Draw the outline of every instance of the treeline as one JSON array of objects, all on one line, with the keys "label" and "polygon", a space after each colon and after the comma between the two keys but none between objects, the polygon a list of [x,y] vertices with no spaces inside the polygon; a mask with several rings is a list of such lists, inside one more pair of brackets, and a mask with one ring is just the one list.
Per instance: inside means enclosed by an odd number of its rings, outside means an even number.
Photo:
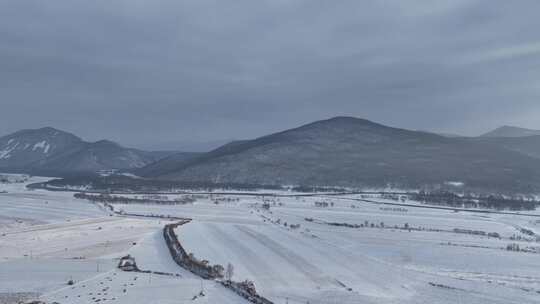
[{"label": "treeline", "polygon": [[228,280],[220,280],[224,278],[224,267],[218,264],[214,265],[210,265],[209,261],[205,260],[199,260],[191,253],[188,254],[179,241],[174,229],[182,225],[189,223],[191,220],[186,219],[174,224],[166,225],[163,230],[163,234],[168,248],[174,261],[180,266],[197,275],[205,279],[217,280],[224,286],[230,289],[250,302],[256,304],[273,304],[273,302],[259,295],[256,290],[253,282],[247,280],[242,282],[235,282],[231,280],[232,272],[228,275]]},{"label": "treeline", "polygon": [[180,198],[176,198],[175,200],[168,200],[163,197],[159,199],[153,198],[146,198],[142,199],[136,198],[132,198],[120,196],[112,196],[108,194],[95,194],[79,193],[75,193],[73,197],[80,199],[84,199],[96,202],[112,204],[146,204],[150,203],[155,204],[171,205],[184,204],[189,204],[195,202],[195,198],[191,195],[187,195]]},{"label": "treeline", "polygon": [[488,232],[477,230],[463,229],[459,228],[455,228],[451,230],[447,230],[435,228],[428,228],[419,226],[415,227],[411,226],[409,223],[405,223],[401,226],[395,225],[387,225],[383,222],[370,222],[366,220],[362,223],[358,224],[354,224],[343,222],[328,222],[321,220],[310,218],[304,218],[305,221],[310,222],[332,226],[340,227],[353,228],[374,228],[385,229],[398,230],[417,231],[440,232],[450,232],[462,234],[466,234],[482,236],[486,236],[492,238],[502,238],[500,234],[496,232]]},{"label": "treeline", "polygon": [[510,197],[501,195],[480,195],[476,196],[470,195],[459,195],[451,192],[441,191],[434,192],[420,191],[421,192],[409,194],[411,199],[425,204],[437,205],[461,208],[479,208],[501,210],[523,211],[534,210],[538,207],[540,207],[540,202],[532,198],[526,198],[519,196]]},{"label": "treeline", "polygon": [[265,298],[258,294],[253,283],[253,282],[247,280],[242,282],[236,282],[228,280],[226,281],[221,281],[222,285],[232,290],[240,296],[244,298],[252,303],[257,304],[274,304],[273,302]]},{"label": "treeline", "polygon": [[345,188],[337,187],[328,187],[308,186],[296,186],[289,189],[295,192],[311,193],[324,192],[337,192],[335,193],[351,192]]},{"label": "treeline", "polygon": [[214,265],[210,265],[208,261],[196,259],[192,253],[188,254],[180,243],[174,231],[175,228],[190,222],[190,220],[186,220],[175,224],[166,225],[163,230],[164,238],[174,261],[180,266],[205,279],[219,279],[223,278],[224,267],[218,264]]},{"label": "treeline", "polygon": [[487,232],[479,230],[475,230],[458,228],[455,228],[453,229],[454,233],[469,234],[473,235],[486,236],[494,238],[501,238],[500,234],[496,232]]},{"label": "treeline", "polygon": [[80,176],[62,179],[53,180],[49,182],[30,185],[35,188],[67,188],[85,187],[90,191],[109,193],[115,192],[134,193],[143,193],[178,192],[184,189],[205,192],[215,191],[216,189],[231,190],[239,190],[252,191],[261,189],[278,190],[282,190],[282,186],[270,185],[232,183],[223,183],[201,182],[196,181],[188,182],[156,180],[137,178],[121,175],[113,175],[109,176]]},{"label": "treeline", "polygon": [[309,193],[324,192],[331,193],[336,193],[351,192],[345,188],[339,187],[299,186],[292,187],[273,184],[227,183],[219,183],[208,181],[177,181],[137,178],[129,176],[116,174],[117,175],[102,176],[94,174],[75,174],[43,183],[36,183],[28,186],[32,188],[47,188],[50,190],[55,190],[55,188],[63,188],[67,189],[72,188],[84,187],[91,191],[107,193],[119,192],[132,193],[150,193],[177,192],[183,190],[206,192],[225,190],[254,191],[263,189],[266,190],[289,190],[294,192]]},{"label": "treeline", "polygon": [[24,183],[28,181],[29,180],[29,176],[27,175],[0,175],[0,183],[6,184],[19,183]]}]

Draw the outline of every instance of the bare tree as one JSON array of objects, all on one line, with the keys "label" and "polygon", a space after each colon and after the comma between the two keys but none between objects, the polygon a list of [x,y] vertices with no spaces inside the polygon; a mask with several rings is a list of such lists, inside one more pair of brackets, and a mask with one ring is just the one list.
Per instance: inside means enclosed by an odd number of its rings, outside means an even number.
[{"label": "bare tree", "polygon": [[227,280],[228,281],[232,281],[232,280],[234,273],[234,268],[232,264],[230,263],[228,263],[227,266],[225,276]]}]

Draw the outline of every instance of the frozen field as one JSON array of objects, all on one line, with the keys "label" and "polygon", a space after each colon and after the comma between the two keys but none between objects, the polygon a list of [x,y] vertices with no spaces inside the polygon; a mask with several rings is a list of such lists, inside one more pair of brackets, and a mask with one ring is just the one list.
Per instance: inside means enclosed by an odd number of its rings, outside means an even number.
[{"label": "frozen field", "polygon": [[[406,211],[387,210],[385,206],[318,197],[286,198],[265,198],[271,205],[270,210],[263,210],[261,197],[239,197],[234,202],[214,204],[215,198],[199,199],[195,204],[186,206],[162,206],[122,205],[116,206],[130,212],[169,215],[194,218],[193,222],[176,230],[181,240],[197,257],[208,259],[213,263],[234,264],[236,280],[250,279],[254,281],[262,294],[279,303],[287,300],[291,303],[400,303],[489,303],[536,303],[540,297],[540,255],[532,253],[512,252],[504,250],[509,243],[538,247],[539,243],[510,240],[513,236],[526,236],[520,232],[519,227],[538,229],[540,218],[507,215],[485,214],[408,207]],[[317,222],[307,222],[306,217],[325,222],[360,224],[369,223],[367,228],[352,228],[332,226]],[[455,228],[499,233],[501,238],[455,233]],[[317,201],[333,202],[333,206],[323,208],[314,206]],[[416,230],[393,229],[396,225],[401,229],[406,224]],[[291,229],[291,224],[301,226]]]},{"label": "frozen field", "polygon": [[[54,192],[39,190],[29,191],[22,182],[13,184],[0,184],[0,229],[5,229],[18,228],[40,224],[61,223],[70,220],[85,219],[102,217],[106,214],[96,206],[82,202],[73,198],[73,193],[69,192]],[[39,182],[47,180],[46,178],[32,178],[31,182]]]},{"label": "frozen field", "polygon": [[[159,220],[111,216],[105,209],[83,200],[73,199],[73,193],[38,191],[27,191],[23,184],[1,185],[0,190],[9,192],[0,194],[0,212],[3,224],[0,228],[0,303],[7,299],[16,303],[20,295],[40,295],[40,301],[79,304],[104,302],[125,304],[134,303],[193,303],[192,298],[204,288],[205,296],[198,299],[197,303],[244,303],[243,299],[214,282],[201,284],[201,280],[177,266],[170,256],[162,237],[162,229],[166,222]],[[176,277],[154,275],[149,277],[117,271],[118,258],[127,254],[135,256],[140,268],[147,270],[176,273],[182,276]],[[69,279],[77,283],[73,286],[66,285]],[[31,179],[35,182],[41,179]]]},{"label": "frozen field", "polygon": [[[115,204],[113,208],[134,214],[175,216],[193,218],[192,222],[177,229],[178,237],[187,251],[213,264],[234,265],[234,281],[248,279],[254,282],[259,293],[277,303],[477,303],[538,303],[540,299],[540,253],[506,251],[507,244],[517,244],[522,248],[540,248],[534,236],[523,234],[521,229],[526,228],[536,233],[540,230],[540,218],[517,215],[483,214],[411,207],[396,209],[386,206],[327,197],[281,197],[239,196],[231,195],[199,195],[193,204],[173,205]],[[9,193],[0,194],[0,294],[37,293],[47,302],[72,303],[247,303],[213,281],[203,281],[173,263],[161,233],[166,220],[112,216],[105,209],[84,200],[75,200],[72,193],[25,190],[24,185],[11,185],[4,187]],[[115,268],[118,258],[128,253],[135,257],[140,269],[172,273],[176,275],[166,276],[120,272]],[[456,233],[454,229],[496,233],[501,237]],[[77,282],[73,287],[65,284],[70,278]],[[327,202],[327,207],[316,207],[316,202]],[[206,296],[195,298],[202,288]],[[331,225],[347,223],[351,227]],[[270,208],[262,208],[264,201]]]}]

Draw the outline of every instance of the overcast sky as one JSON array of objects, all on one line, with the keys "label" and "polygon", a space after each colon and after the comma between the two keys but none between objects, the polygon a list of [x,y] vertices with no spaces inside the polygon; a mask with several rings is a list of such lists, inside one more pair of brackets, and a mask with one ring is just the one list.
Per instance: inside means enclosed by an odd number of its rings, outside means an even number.
[{"label": "overcast sky", "polygon": [[56,0],[52,1],[2,0],[0,4],[0,135],[24,128],[51,126],[75,133],[89,140],[108,138],[134,147],[179,148],[197,143],[256,137],[316,120],[339,115],[355,116],[398,127],[475,135],[504,124],[540,129],[540,1],[450,0],[446,1],[294,0],[124,0]]}]

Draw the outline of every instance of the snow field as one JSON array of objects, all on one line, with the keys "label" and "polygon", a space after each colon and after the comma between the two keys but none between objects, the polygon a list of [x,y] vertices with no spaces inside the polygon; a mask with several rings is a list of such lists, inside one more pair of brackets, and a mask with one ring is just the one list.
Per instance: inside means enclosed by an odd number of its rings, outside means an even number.
[{"label": "snow field", "polygon": [[[200,195],[194,204],[172,205],[114,204],[115,209],[137,214],[174,216],[193,218],[192,222],[178,228],[176,232],[185,249],[200,259],[207,259],[211,264],[234,265],[234,281],[253,280],[260,294],[278,303],[304,304],[351,303],[383,304],[406,303],[466,303],[478,304],[537,303],[540,296],[540,254],[505,251],[506,244],[515,242],[522,246],[540,246],[535,242],[509,240],[514,235],[525,236],[518,230],[525,228],[538,231],[540,219],[515,215],[480,214],[408,207],[403,207],[407,211],[387,209],[388,206],[343,200],[338,197],[274,197],[240,196],[234,195]],[[215,282],[201,280],[174,263],[163,240],[161,228],[168,222],[163,220],[112,216],[95,205],[72,197],[73,193],[29,191],[18,185],[0,185],[9,192],[0,196],[0,292],[39,292],[47,302],[77,303],[245,303],[245,301]],[[122,272],[115,269],[118,258],[128,253],[134,256],[140,269],[178,274],[169,276]],[[503,238],[454,233],[453,228],[498,232]],[[363,224],[367,221],[369,227],[355,228],[331,226],[324,222]],[[316,207],[315,202],[329,202],[329,207]],[[70,287],[64,283],[72,277],[77,283]],[[206,296],[194,298],[203,287]],[[414,230],[395,229],[407,224]],[[262,208],[263,201],[270,204],[269,211]]]}]

